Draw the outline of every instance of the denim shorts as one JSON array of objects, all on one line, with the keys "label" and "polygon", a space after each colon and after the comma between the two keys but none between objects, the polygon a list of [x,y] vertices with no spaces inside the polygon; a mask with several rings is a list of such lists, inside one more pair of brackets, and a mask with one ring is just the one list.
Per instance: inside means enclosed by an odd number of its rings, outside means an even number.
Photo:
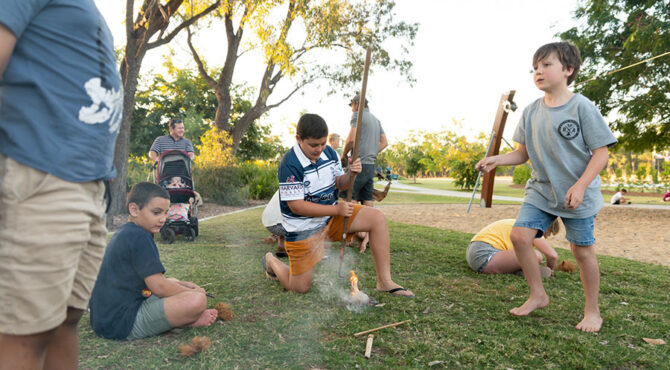
[{"label": "denim shorts", "polygon": [[[589,246],[594,245],[596,241],[594,235],[594,227],[595,215],[587,218],[570,218],[560,217],[566,229],[566,239],[571,243],[578,246]],[[557,217],[538,208],[528,203],[523,202],[513,227],[523,227],[537,230],[536,238],[541,237],[545,231]]]},{"label": "denim shorts", "polygon": [[481,241],[472,241],[466,250],[466,260],[471,269],[479,273],[481,273],[485,267],[490,261],[494,254],[501,251],[493,247],[489,244]]},{"label": "denim shorts", "polygon": [[164,308],[164,298],[160,298],[154,295],[152,295],[143,302],[139,309],[131,332],[126,339],[131,340],[154,336],[172,329],[173,327],[168,320]]}]

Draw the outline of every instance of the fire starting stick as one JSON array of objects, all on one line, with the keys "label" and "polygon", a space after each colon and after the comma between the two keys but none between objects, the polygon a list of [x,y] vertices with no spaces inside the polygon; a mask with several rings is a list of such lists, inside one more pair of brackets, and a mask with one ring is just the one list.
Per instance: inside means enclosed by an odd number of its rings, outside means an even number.
[{"label": "fire starting stick", "polygon": [[364,356],[369,359],[371,357],[371,353],[374,335],[373,334],[369,334],[367,339],[365,351]]},{"label": "fire starting stick", "polygon": [[[365,106],[367,82],[371,56],[371,49],[369,46],[366,50],[366,55],[362,85],[359,97],[359,104],[356,127],[356,131],[351,158],[352,163],[358,156],[358,152],[360,139],[362,128],[362,118]],[[344,250],[346,243],[346,236],[348,229],[348,224],[349,218],[347,215],[344,219],[343,232],[343,238],[341,244],[338,272],[338,276],[342,278],[346,278],[342,273],[341,269],[343,264]],[[357,174],[350,173],[347,195],[346,199],[347,203],[352,201],[353,189],[353,185]]]},{"label": "fire starting stick", "polygon": [[399,322],[398,322],[371,329],[361,332],[355,333],[354,336],[356,337],[373,332],[383,329],[391,327],[399,326],[399,325],[411,322],[411,320],[407,320]]}]

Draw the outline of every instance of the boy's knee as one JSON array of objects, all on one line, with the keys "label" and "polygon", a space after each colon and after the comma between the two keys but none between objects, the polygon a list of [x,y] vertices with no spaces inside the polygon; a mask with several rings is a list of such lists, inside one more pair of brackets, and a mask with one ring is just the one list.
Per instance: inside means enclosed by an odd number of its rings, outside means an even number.
[{"label": "boy's knee", "polygon": [[207,307],[207,298],[205,294],[198,292],[188,292],[188,298],[185,303],[185,307],[188,311],[193,312],[203,312]]},{"label": "boy's knee", "polygon": [[532,239],[529,240],[528,238],[523,232],[513,228],[510,234],[510,238],[515,248],[524,247],[528,246],[532,244]]}]

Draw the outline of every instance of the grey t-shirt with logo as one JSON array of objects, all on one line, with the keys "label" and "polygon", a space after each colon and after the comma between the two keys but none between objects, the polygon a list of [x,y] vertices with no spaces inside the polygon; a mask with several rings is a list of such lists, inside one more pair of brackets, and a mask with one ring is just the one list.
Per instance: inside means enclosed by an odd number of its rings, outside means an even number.
[{"label": "grey t-shirt with logo", "polygon": [[[379,148],[380,136],[385,133],[380,122],[369,110],[368,108],[365,108],[363,113],[362,122],[362,129],[360,137],[358,153],[362,164],[375,164]],[[357,123],[357,118],[358,112],[353,112],[351,120],[351,127],[355,128]]]},{"label": "grey t-shirt with logo", "polygon": [[565,104],[558,107],[548,107],[544,102],[544,98],[540,98],[525,108],[512,140],[527,147],[528,155],[533,167],[532,177],[526,184],[524,201],[544,211],[557,216],[571,218],[586,218],[597,214],[603,205],[603,199],[600,191],[601,181],[598,175],[585,190],[583,202],[577,209],[568,209],[565,205],[565,197],[567,192],[583,174],[592,156],[592,150],[605,146],[610,146],[618,142],[599,111],[592,102],[581,94],[576,94]]}]

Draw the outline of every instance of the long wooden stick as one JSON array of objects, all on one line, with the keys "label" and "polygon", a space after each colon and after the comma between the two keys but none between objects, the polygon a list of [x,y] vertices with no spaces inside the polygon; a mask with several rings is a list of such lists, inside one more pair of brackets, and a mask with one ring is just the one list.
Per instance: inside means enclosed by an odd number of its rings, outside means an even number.
[{"label": "long wooden stick", "polygon": [[367,334],[373,332],[383,329],[391,327],[394,327],[403,324],[411,322],[411,320],[406,320],[404,321],[398,322],[371,329],[361,332],[355,333],[354,335],[355,337]]},{"label": "long wooden stick", "polygon": [[[365,106],[368,75],[371,58],[371,49],[369,46],[366,50],[366,55],[364,67],[364,71],[361,92],[360,90],[358,111],[356,125],[356,131],[351,158],[352,163],[358,156],[359,145],[362,128],[362,119]],[[344,217],[343,235],[340,252],[340,261],[338,269],[338,274],[340,277],[344,277],[341,272],[344,254],[344,250],[346,243],[346,236],[348,229],[349,216]],[[346,200],[348,202],[352,202],[353,189],[353,185],[357,174],[351,173],[350,171],[350,175]]]}]

